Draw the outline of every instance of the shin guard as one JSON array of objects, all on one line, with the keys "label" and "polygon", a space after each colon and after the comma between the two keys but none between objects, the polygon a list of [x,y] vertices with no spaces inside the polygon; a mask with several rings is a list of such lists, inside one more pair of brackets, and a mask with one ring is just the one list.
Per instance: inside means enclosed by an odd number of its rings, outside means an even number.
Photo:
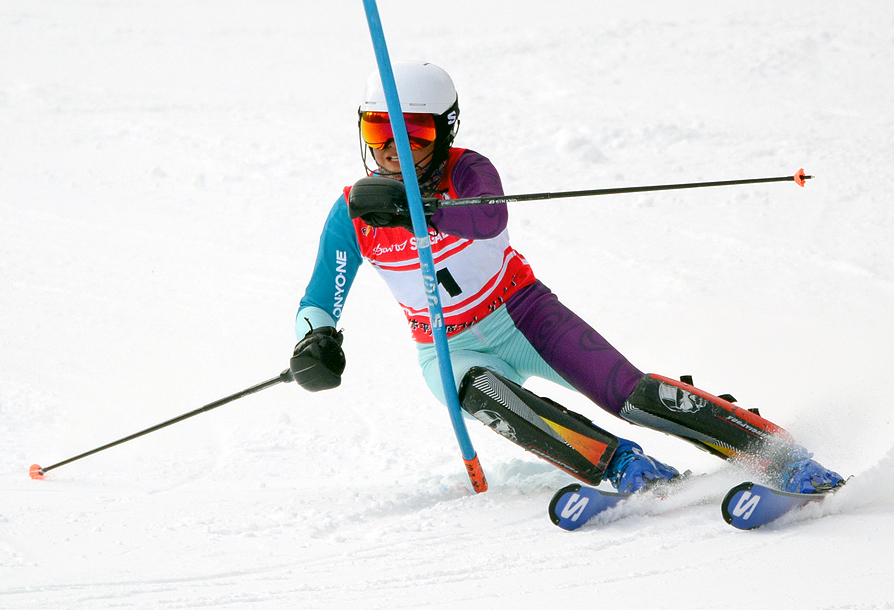
[{"label": "shin guard", "polygon": [[618,446],[618,439],[613,435],[597,427],[589,419],[570,411],[548,399],[540,397],[495,373],[482,367],[473,367],[464,376],[459,393],[462,409],[514,443],[548,461],[588,484],[597,485],[602,481],[608,463]]},{"label": "shin guard", "polygon": [[620,413],[621,417],[629,422],[660,431],[688,440],[701,448],[726,459],[745,462],[753,468],[769,475],[805,450],[794,443],[788,432],[754,412],[738,407],[727,400],[707,393],[687,383],[652,374],[643,377],[627,399]]}]

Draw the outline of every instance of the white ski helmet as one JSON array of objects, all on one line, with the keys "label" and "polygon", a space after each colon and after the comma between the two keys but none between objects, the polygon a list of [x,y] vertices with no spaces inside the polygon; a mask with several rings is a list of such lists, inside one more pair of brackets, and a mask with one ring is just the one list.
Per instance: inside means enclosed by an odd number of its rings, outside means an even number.
[{"label": "white ski helmet", "polygon": [[[397,61],[391,65],[403,113],[422,114],[432,114],[436,129],[435,147],[431,157],[426,163],[425,169],[419,178],[422,183],[433,175],[445,162],[459,126],[459,115],[458,96],[452,79],[443,69],[431,63],[418,61]],[[363,100],[358,109],[358,115],[368,112],[388,113],[383,84],[377,70],[368,78]],[[365,168],[370,171],[366,161],[367,150],[361,135],[361,155]]]},{"label": "white ski helmet", "polygon": [[[403,113],[425,113],[438,116],[446,113],[457,101],[457,94],[451,77],[442,69],[434,64],[416,61],[401,61],[393,63],[392,67]],[[369,77],[360,111],[388,112],[384,89],[378,71]]]}]

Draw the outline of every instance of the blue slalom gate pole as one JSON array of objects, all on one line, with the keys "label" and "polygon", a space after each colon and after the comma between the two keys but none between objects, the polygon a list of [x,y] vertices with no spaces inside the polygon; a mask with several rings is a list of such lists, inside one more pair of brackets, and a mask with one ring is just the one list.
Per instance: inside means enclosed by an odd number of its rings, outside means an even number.
[{"label": "blue slalom gate pole", "polygon": [[[383,29],[375,0],[363,0],[394,137],[407,197],[428,304],[428,309],[441,379],[451,420],[473,489],[477,492],[487,491],[487,484],[476,453],[469,437],[462,414],[453,372],[431,245],[408,135],[401,108],[392,67],[387,48]],[[402,168],[412,168],[409,172]]]}]

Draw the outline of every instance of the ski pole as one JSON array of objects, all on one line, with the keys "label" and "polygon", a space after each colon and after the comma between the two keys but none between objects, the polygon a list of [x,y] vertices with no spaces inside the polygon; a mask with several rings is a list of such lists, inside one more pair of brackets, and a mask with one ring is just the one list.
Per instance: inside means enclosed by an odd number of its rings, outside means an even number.
[{"label": "ski pole", "polygon": [[37,464],[32,465],[29,470],[30,478],[35,479],[45,479],[45,474],[49,471],[78,460],[153,432],[234,401],[280,383],[287,383],[294,380],[290,370],[286,369],[279,376],[258,384],[189,412],[115,441],[46,467],[42,467]]},{"label": "ski pole", "polygon": [[563,198],[607,195],[668,190],[764,183],[793,181],[801,187],[805,187],[805,181],[814,177],[805,174],[803,168],[791,176],[732,180],[675,184],[647,186],[638,186],[559,192],[552,193],[548,192],[510,196],[499,196],[464,198],[442,200],[438,202],[439,207],[455,207],[476,205],[508,203]]},{"label": "ski pole", "polygon": [[[415,171],[403,172],[412,226],[417,243],[417,252],[423,279],[436,354],[447,408],[473,490],[477,493],[486,492],[488,485],[465,425],[455,383],[431,245],[423,209],[423,204]],[[393,71],[376,2],[375,0],[364,0],[365,10],[385,96],[399,161],[402,167],[414,167],[409,139],[401,108]]]}]

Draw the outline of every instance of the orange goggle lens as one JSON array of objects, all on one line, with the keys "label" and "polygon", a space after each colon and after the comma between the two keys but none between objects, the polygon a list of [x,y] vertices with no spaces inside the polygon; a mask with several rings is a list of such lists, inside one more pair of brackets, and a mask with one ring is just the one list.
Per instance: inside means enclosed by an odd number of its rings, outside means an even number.
[{"label": "orange goggle lens", "polygon": [[[394,137],[388,113],[380,112],[362,112],[360,119],[360,127],[361,135],[365,143],[374,149],[383,149]],[[404,113],[403,115],[409,138],[411,149],[416,150],[424,148],[434,142],[436,138],[436,130],[433,116],[429,114]]]}]

